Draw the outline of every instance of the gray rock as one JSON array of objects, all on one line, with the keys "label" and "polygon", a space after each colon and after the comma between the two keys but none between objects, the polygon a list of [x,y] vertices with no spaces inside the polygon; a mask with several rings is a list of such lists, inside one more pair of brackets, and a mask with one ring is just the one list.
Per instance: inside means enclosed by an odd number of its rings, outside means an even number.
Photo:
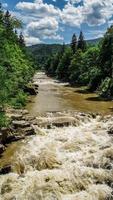
[{"label": "gray rock", "polygon": [[14,121],[12,121],[12,126],[13,124],[14,128],[23,128],[30,127],[30,123],[25,121],[25,120],[18,121],[16,120]]}]

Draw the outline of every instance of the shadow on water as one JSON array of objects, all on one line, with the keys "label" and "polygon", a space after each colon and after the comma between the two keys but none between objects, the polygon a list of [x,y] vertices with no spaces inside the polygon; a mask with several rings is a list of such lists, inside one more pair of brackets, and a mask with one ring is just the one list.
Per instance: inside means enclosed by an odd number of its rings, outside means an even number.
[{"label": "shadow on water", "polygon": [[85,94],[91,94],[91,92],[87,89],[81,89],[73,91],[76,93]]},{"label": "shadow on water", "polygon": [[86,98],[86,100],[91,101],[95,101],[108,102],[112,100],[110,99],[102,98],[98,96],[96,97],[90,97]]}]

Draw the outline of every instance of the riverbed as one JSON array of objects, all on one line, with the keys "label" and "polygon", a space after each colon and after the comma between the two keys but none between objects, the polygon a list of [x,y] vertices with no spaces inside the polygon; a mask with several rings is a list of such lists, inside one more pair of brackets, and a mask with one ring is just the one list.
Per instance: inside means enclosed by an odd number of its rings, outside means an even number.
[{"label": "riverbed", "polygon": [[[24,140],[13,143],[9,146],[1,159],[1,163],[10,163],[12,166],[12,171],[9,173],[4,175],[0,175],[0,199],[3,200],[113,200],[113,136],[112,138],[113,129],[112,102],[104,102],[96,101],[96,94],[85,94],[81,93],[81,88],[72,88],[66,83],[61,83],[48,77],[43,73],[37,73],[33,80],[39,84],[39,93],[36,97],[32,97],[26,108],[27,108],[31,116],[35,116],[37,121],[36,130],[36,135],[24,138]],[[94,113],[101,113],[95,116]],[[41,126],[38,125],[40,121]]]}]

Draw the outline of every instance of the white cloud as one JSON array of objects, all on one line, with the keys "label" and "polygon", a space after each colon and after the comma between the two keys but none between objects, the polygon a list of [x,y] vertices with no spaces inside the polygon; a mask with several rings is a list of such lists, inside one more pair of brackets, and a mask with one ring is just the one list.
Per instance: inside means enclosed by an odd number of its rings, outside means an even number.
[{"label": "white cloud", "polygon": [[27,45],[28,46],[29,46],[42,43],[42,42],[39,38],[27,36],[26,34],[25,39],[25,41]]},{"label": "white cloud", "polygon": [[8,4],[7,3],[3,3],[2,6],[2,7],[6,9],[7,7],[8,9]]},{"label": "white cloud", "polygon": [[38,21],[29,23],[27,26],[27,28],[28,34],[33,36],[36,37],[43,39],[46,38],[51,37],[51,38],[56,35],[56,31],[57,33],[59,26],[58,28],[58,23],[56,19],[51,17],[47,18],[45,18]]},{"label": "white cloud", "polygon": [[[61,31],[62,24],[67,25],[71,27],[79,27],[83,24],[85,23],[89,25],[90,26],[98,26],[103,24],[107,22],[109,25],[109,21],[111,21],[111,18],[113,14],[113,0],[108,0],[110,1],[104,0],[65,0],[66,4],[62,10],[58,8],[51,4],[44,3],[44,1],[42,0],[36,0],[33,2],[19,2],[16,6],[18,12],[15,12],[24,23],[25,25],[25,33],[29,35],[29,38],[37,38],[42,41],[46,39],[62,40],[63,39],[59,34]],[[57,0],[51,0],[55,2]]]}]

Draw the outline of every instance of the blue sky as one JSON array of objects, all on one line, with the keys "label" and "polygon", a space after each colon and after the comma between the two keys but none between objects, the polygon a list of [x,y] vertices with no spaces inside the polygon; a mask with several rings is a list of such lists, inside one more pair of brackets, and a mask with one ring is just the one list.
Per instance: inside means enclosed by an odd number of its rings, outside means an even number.
[{"label": "blue sky", "polygon": [[23,34],[24,32],[26,42],[28,45],[40,43],[44,42],[49,43],[62,43],[64,42],[69,43],[71,39],[73,33],[79,34],[80,30],[82,30],[86,39],[91,39],[95,38],[102,37],[106,30],[113,22],[113,0],[20,0],[2,0],[5,9],[9,9],[13,15],[17,15],[16,16],[23,21]]}]

